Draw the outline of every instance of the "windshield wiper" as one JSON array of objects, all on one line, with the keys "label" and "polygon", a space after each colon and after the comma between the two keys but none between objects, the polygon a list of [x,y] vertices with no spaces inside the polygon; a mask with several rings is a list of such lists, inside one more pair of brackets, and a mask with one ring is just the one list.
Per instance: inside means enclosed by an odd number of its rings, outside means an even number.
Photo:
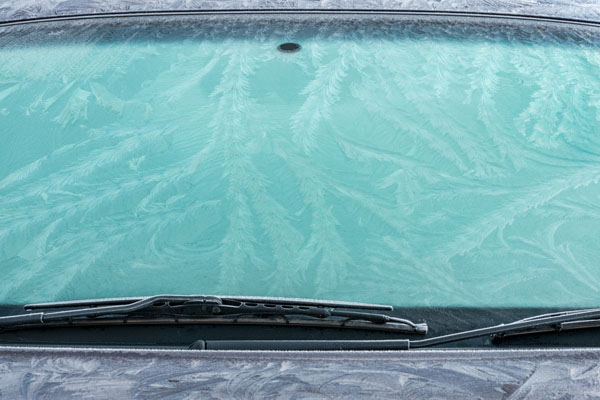
[{"label": "windshield wiper", "polygon": [[292,325],[381,330],[408,333],[427,334],[427,325],[423,323],[415,323],[409,320],[394,317],[373,311],[393,311],[393,306],[358,303],[262,297],[185,296],[171,295],[160,295],[150,297],[136,298],[91,300],[34,304],[23,307],[30,312],[16,315],[0,317],[0,330],[28,328],[34,326],[60,326],[107,323],[142,323],[150,321],[154,323],[196,323]]},{"label": "windshield wiper", "polygon": [[190,349],[211,350],[405,350],[419,348],[425,348],[474,338],[507,334],[531,334],[540,332],[537,328],[544,327],[551,327],[553,331],[560,331],[578,328],[595,328],[600,327],[600,308],[574,310],[538,315],[508,323],[418,340],[401,339],[383,340],[199,340],[191,344]]}]

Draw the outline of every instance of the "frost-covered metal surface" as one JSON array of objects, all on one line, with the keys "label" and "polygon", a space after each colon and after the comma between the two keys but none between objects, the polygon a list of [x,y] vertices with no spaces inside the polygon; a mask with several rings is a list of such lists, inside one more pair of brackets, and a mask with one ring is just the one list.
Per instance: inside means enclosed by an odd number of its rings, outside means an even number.
[{"label": "frost-covered metal surface", "polygon": [[41,17],[112,12],[157,11],[177,10],[181,11],[190,10],[262,9],[378,9],[434,11],[458,11],[519,14],[553,17],[574,18],[596,21],[600,21],[600,2],[596,0],[471,0],[307,0],[137,0],[21,0],[17,1],[4,0],[0,2],[0,21]]},{"label": "frost-covered metal surface", "polygon": [[600,352],[596,350],[493,351],[439,351],[396,353],[376,352],[372,353],[228,352],[156,351],[28,348],[0,348],[0,397],[9,399],[28,398],[165,398],[242,399],[291,398],[298,399],[333,398],[490,399],[590,399],[600,396]]}]

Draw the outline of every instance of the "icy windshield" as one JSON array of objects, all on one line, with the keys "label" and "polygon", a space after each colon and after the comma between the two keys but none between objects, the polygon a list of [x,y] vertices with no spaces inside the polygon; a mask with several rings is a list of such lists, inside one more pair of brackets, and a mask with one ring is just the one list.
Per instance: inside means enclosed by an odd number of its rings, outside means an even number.
[{"label": "icy windshield", "polygon": [[314,16],[151,17],[40,23],[0,28],[0,272],[0,304],[172,293],[261,295],[372,302],[406,306],[530,307],[599,306],[600,270],[600,36],[592,27],[461,18]]}]

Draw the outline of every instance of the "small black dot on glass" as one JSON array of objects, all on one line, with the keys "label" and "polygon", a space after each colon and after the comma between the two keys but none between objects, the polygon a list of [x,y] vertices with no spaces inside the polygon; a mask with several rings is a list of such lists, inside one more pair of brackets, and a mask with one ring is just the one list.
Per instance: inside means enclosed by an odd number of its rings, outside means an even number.
[{"label": "small black dot on glass", "polygon": [[301,48],[301,46],[297,43],[290,42],[286,42],[281,44],[277,47],[279,51],[289,53],[298,52]]}]

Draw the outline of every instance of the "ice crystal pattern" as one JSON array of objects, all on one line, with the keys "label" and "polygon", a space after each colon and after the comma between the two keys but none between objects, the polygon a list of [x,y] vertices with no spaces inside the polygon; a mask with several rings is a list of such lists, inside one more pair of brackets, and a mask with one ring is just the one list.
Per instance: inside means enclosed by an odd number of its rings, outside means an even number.
[{"label": "ice crystal pattern", "polygon": [[[305,21],[234,21],[230,26],[213,17],[204,25],[182,20],[167,32],[151,29],[148,21],[105,28],[102,24],[70,23],[58,30],[7,26],[0,37],[0,235],[1,303],[162,293],[230,293],[372,301],[404,305],[597,305],[600,283],[600,54],[598,34],[585,27],[565,33],[561,28],[493,27],[444,24],[353,21],[334,24]],[[292,39],[302,42],[302,51],[290,55],[276,51],[277,44]]]}]

